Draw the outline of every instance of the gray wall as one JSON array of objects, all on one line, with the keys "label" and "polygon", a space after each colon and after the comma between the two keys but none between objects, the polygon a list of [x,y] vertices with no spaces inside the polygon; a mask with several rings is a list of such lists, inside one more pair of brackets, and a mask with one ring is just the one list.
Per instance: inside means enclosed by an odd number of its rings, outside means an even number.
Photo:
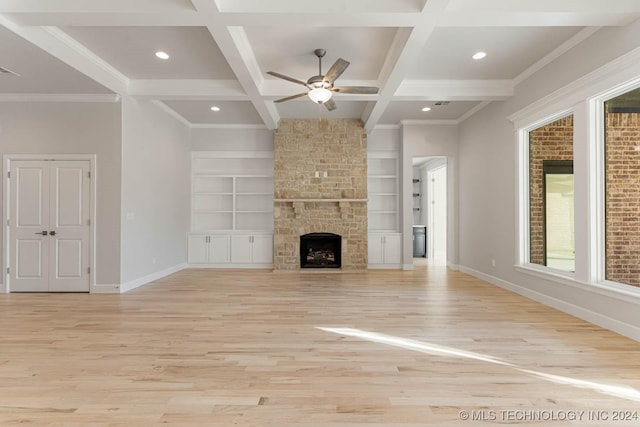
[{"label": "gray wall", "polygon": [[124,97],[122,101],[122,220],[122,273],[121,282],[126,289],[128,283],[162,271],[179,267],[187,261],[186,234],[189,229],[190,197],[190,168],[189,129],[150,101]]},{"label": "gray wall", "polygon": [[[640,318],[637,314],[640,304],[640,291],[635,297],[595,288],[577,281],[570,283],[531,275],[515,268],[517,236],[516,223],[516,184],[517,180],[516,157],[517,144],[513,125],[507,117],[537,100],[550,94],[621,55],[638,47],[639,21],[627,27],[603,29],[529,78],[517,87],[513,98],[503,102],[494,102],[462,123],[459,128],[459,202],[460,264],[463,270],[593,322],[640,339]],[[580,181],[576,172],[576,229],[582,227],[582,235],[586,229],[586,206],[579,204],[589,199],[586,185]],[[587,157],[585,121],[578,120],[576,124],[577,156]],[[586,118],[586,101],[582,101],[578,110],[581,118]],[[576,241],[576,255],[580,246],[587,246],[586,240]],[[584,183],[589,172],[585,168]],[[490,263],[493,259],[496,264],[494,268]]]},{"label": "gray wall", "polygon": [[[119,103],[27,102],[0,102],[0,155],[9,154],[91,154],[97,157],[96,174],[97,195],[96,202],[96,284],[119,284],[120,262],[120,203],[121,107]],[[0,240],[4,241],[5,227],[0,227]],[[0,189],[0,204],[4,202],[3,185]],[[3,248],[0,248],[0,255],[4,258]],[[5,275],[1,274],[0,279],[3,283]]]},{"label": "gray wall", "polygon": [[402,130],[401,163],[402,173],[401,186],[402,200],[401,204],[402,218],[401,224],[403,235],[403,269],[411,269],[413,262],[412,237],[413,214],[412,207],[412,180],[413,174],[412,157],[424,157],[441,156],[447,158],[447,259],[447,264],[455,268],[458,263],[458,221],[457,206],[458,182],[457,178],[458,148],[458,130],[456,125],[403,125]]}]

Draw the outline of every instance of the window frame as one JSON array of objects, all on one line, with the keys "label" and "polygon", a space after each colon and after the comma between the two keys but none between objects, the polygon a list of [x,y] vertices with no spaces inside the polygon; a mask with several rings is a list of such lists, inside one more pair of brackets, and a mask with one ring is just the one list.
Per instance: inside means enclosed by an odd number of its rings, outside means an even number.
[{"label": "window frame", "polygon": [[[547,278],[564,279],[575,279],[575,272],[566,271],[531,262],[530,257],[531,232],[530,225],[530,143],[529,136],[531,132],[563,118],[574,115],[574,108],[568,108],[523,126],[518,131],[517,169],[518,173],[517,198],[518,205],[517,232],[517,258],[515,267],[532,273],[549,275]],[[574,131],[573,141],[574,147],[576,138]]]}]

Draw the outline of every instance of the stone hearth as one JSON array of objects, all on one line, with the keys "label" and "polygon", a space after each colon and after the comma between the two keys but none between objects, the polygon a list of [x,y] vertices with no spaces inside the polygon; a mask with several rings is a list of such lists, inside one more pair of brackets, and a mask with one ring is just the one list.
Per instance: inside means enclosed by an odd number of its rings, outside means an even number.
[{"label": "stone hearth", "polygon": [[274,147],[274,164],[275,168],[274,183],[275,198],[274,215],[274,270],[296,270],[300,268],[300,236],[311,233],[332,233],[342,237],[342,270],[367,269],[367,153],[366,142],[367,136],[362,121],[354,119],[311,120],[282,119],[275,134]]}]

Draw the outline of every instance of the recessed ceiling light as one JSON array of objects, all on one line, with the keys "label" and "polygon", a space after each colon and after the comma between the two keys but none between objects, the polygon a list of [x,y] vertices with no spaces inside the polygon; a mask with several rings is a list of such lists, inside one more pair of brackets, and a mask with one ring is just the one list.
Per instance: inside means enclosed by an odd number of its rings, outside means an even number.
[{"label": "recessed ceiling light", "polygon": [[165,52],[163,51],[159,51],[155,53],[155,56],[161,59],[169,59],[169,55]]},{"label": "recessed ceiling light", "polygon": [[421,111],[426,112],[431,111],[431,108],[429,107],[425,107],[421,109]]},{"label": "recessed ceiling light", "polygon": [[211,106],[210,109],[212,111],[217,112],[221,110],[220,107],[216,106]]},{"label": "recessed ceiling light", "polygon": [[476,53],[471,57],[475,60],[477,60],[485,58],[487,56],[486,52],[480,51]]}]

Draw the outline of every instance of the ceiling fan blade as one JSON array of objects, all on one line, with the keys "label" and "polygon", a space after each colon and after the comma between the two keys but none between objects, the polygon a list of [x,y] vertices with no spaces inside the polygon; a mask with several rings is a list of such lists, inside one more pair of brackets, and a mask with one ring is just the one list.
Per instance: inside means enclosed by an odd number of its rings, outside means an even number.
[{"label": "ceiling fan blade", "polygon": [[279,99],[274,101],[275,103],[279,103],[302,97],[307,95],[307,92],[303,93],[301,93],[287,97]]},{"label": "ceiling fan blade", "polygon": [[350,64],[349,62],[339,57],[336,61],[327,72],[324,77],[322,81],[328,82],[332,84],[346,69]]},{"label": "ceiling fan blade", "polygon": [[342,87],[335,87],[330,90],[340,93],[361,94],[377,94],[380,89],[376,87],[362,86],[344,86]]},{"label": "ceiling fan blade", "polygon": [[324,102],[324,105],[328,111],[332,111],[336,109],[337,107],[334,100],[332,99],[327,100],[329,101]]},{"label": "ceiling fan blade", "polygon": [[307,85],[306,83],[302,81],[276,72],[268,71],[267,74],[295,83],[302,85],[306,87]]}]

